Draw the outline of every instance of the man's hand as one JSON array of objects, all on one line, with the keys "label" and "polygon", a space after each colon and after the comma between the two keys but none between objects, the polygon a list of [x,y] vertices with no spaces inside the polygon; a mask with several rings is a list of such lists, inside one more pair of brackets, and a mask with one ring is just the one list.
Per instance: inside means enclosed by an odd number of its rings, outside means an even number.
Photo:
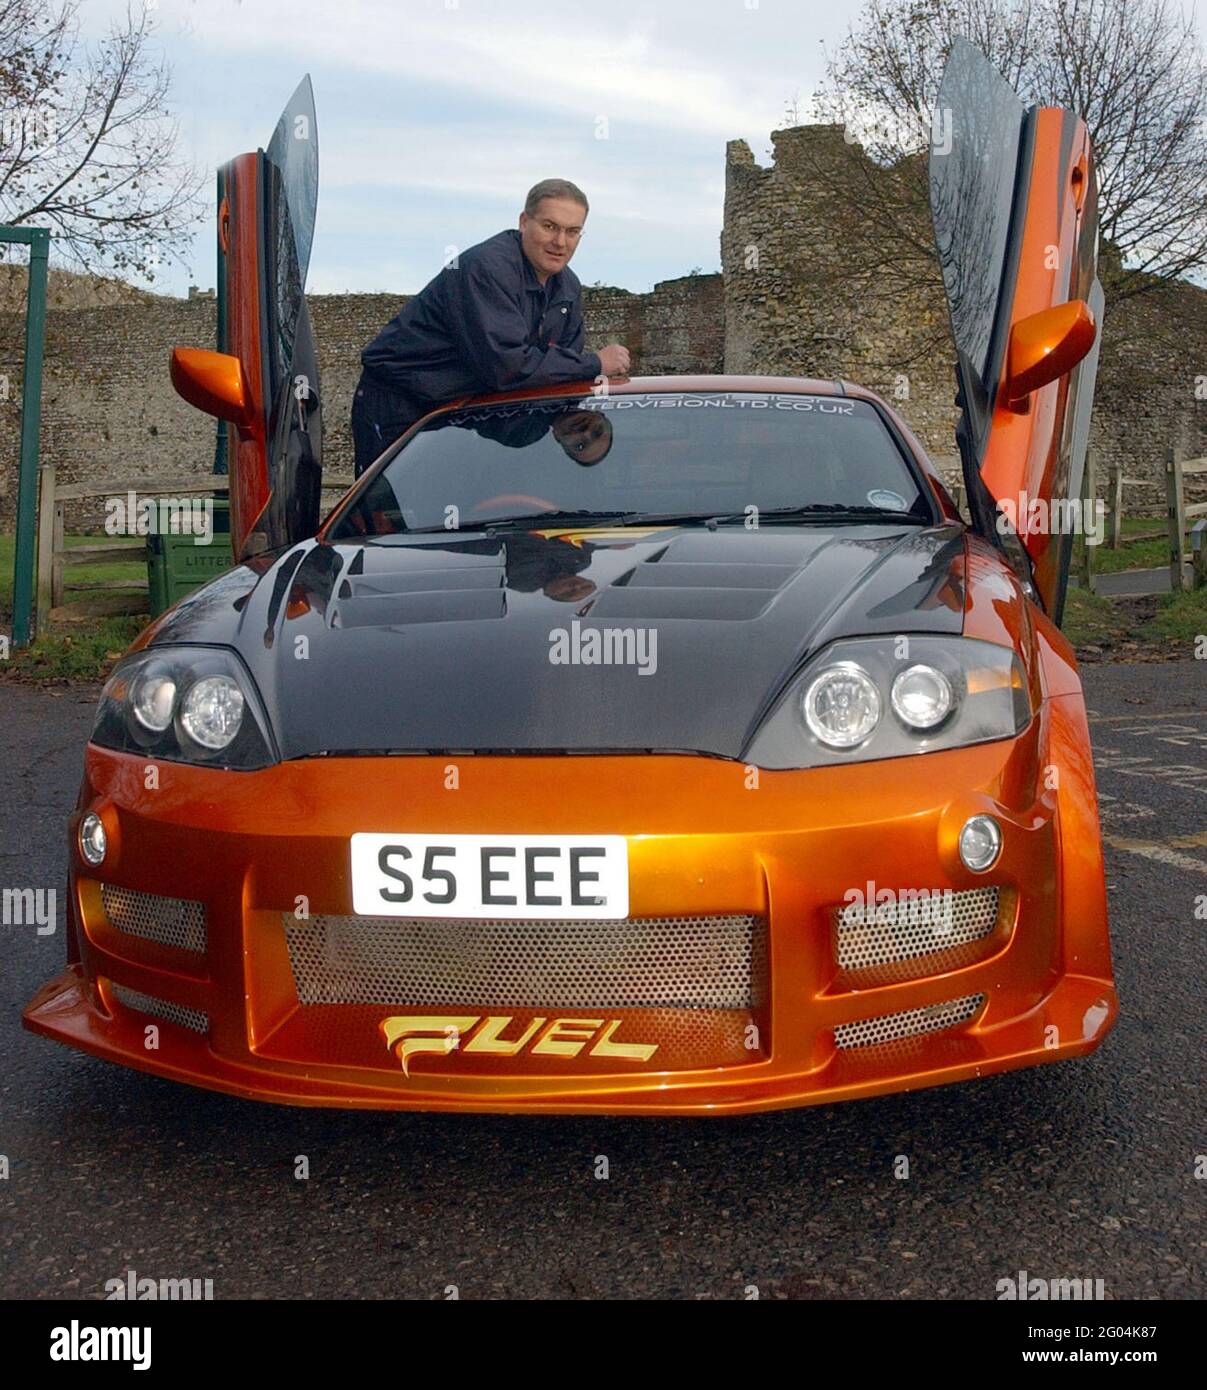
[{"label": "man's hand", "polygon": [[622,344],[612,343],[599,350],[598,354],[601,364],[601,372],[606,377],[622,377],[628,375],[630,367],[630,353]]}]

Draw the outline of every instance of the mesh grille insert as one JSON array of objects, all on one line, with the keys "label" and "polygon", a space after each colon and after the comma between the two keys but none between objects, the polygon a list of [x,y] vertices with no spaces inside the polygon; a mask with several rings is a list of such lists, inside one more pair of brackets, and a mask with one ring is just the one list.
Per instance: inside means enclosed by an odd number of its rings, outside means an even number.
[{"label": "mesh grille insert", "polygon": [[974,943],[991,934],[999,918],[1002,891],[995,885],[968,890],[938,891],[923,896],[898,893],[892,902],[875,905],[854,902],[836,911],[836,953],[839,967],[845,971],[860,971],[935,954]]},{"label": "mesh grille insert", "polygon": [[207,1033],[209,1028],[208,1015],[202,1011],[144,994],[114,982],[111,986],[114,997],[124,1006],[132,1010],[159,1018],[203,1035]]},{"label": "mesh grille insert", "polygon": [[101,887],[102,904],[109,923],[117,930],[167,946],[198,953],[205,952],[207,942],[205,906],[202,902],[161,896],[104,883]]},{"label": "mesh grille insert", "polygon": [[967,1021],[984,1003],[986,995],[979,993],[934,1005],[876,1017],[837,1026],[834,1031],[836,1047],[844,1050],[873,1046],[902,1039],[940,1031]]},{"label": "mesh grille insert", "polygon": [[281,914],[300,1003],[447,1004],[533,1008],[649,1008],[750,1009],[762,1002],[765,970],[765,922],[751,915],[670,917],[611,921],[415,919],[321,915],[304,922],[285,912]]}]

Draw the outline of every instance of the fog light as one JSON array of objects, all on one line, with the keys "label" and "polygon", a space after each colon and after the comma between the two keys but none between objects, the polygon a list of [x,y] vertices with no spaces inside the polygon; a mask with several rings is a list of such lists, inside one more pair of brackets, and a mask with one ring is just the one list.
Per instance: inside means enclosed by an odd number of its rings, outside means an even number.
[{"label": "fog light", "polygon": [[962,861],[967,868],[975,872],[984,872],[996,861],[1000,853],[1002,842],[1001,830],[997,822],[989,815],[977,815],[970,818],[962,828],[959,839],[959,851]]},{"label": "fog light", "polygon": [[95,866],[103,863],[107,850],[107,838],[101,818],[94,812],[88,812],[81,821],[79,829],[79,842],[81,854],[88,863]]}]

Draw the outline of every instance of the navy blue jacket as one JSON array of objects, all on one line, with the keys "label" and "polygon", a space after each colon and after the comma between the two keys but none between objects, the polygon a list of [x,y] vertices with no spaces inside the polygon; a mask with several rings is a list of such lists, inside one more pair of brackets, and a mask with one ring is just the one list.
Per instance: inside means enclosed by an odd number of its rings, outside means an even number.
[{"label": "navy blue jacket", "polygon": [[373,380],[422,408],[466,395],[595,378],[602,372],[597,353],[583,352],[584,328],[580,279],[566,266],[541,285],[522,248],[519,230],[508,229],[461,253],[456,267],[446,267],[392,319],[362,353],[362,364]]}]

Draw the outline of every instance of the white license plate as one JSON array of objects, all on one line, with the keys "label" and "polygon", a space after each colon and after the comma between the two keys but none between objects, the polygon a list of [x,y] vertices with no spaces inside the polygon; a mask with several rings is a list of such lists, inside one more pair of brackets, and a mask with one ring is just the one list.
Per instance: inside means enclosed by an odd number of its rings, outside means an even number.
[{"label": "white license plate", "polygon": [[355,833],[350,840],[354,912],[372,916],[546,919],[622,919],[628,916],[627,842],[623,836],[505,836]]}]

